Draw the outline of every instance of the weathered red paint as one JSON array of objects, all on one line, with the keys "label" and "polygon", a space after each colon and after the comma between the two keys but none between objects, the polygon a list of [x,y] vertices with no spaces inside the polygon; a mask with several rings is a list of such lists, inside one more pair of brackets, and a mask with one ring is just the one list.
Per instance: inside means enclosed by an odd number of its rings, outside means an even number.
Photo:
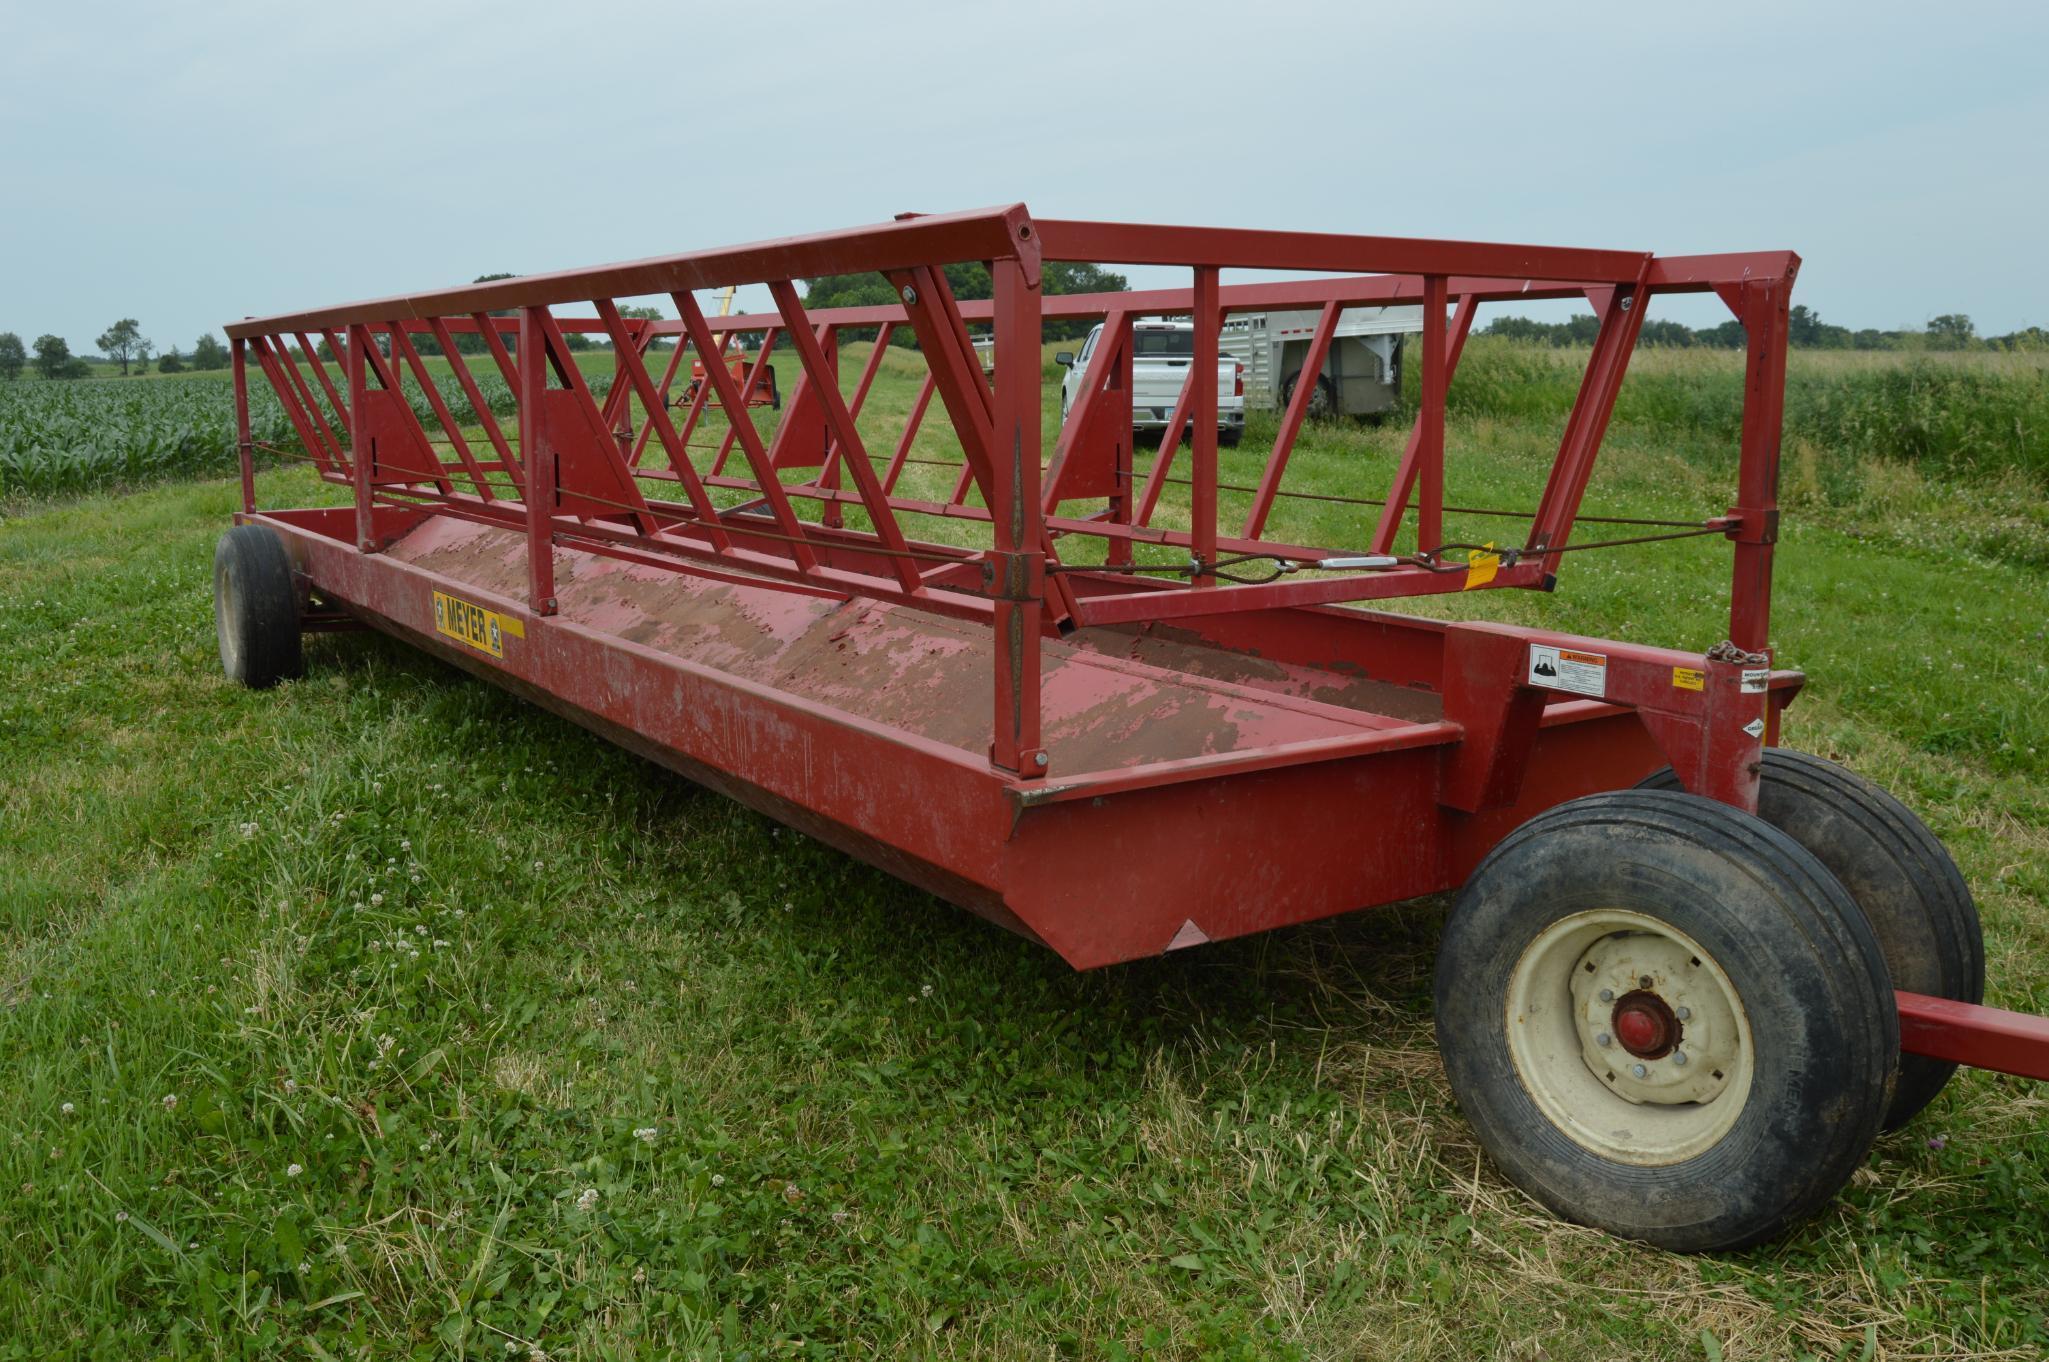
[{"label": "weathered red paint", "polygon": [[1903,1051],[2039,1080],[2049,1080],[2049,1018],[2041,1017],[1902,991],[1897,994]]},{"label": "weathered red paint", "polygon": [[[1761,751],[1803,678],[1771,668],[1766,649],[1788,302],[1799,259],[1787,252],[1692,257],[1332,235],[1039,221],[1014,205],[233,323],[245,518],[276,530],[313,593],[346,612],[1092,967],[1457,887],[1501,836],[1561,800],[1627,786],[1668,761],[1689,790],[1754,811]],[[1734,541],[1729,643],[1705,653],[1336,607],[1339,602],[1555,585],[1646,307],[1672,292],[1715,292],[1747,326],[1746,399],[1734,506],[1695,527]],[[1390,568],[1331,567],[1358,547],[1299,545],[1266,535],[1310,393],[1290,402],[1240,536],[1221,534],[1215,351],[1223,318],[1243,309],[1318,309],[1315,347],[1327,347],[1344,307],[1423,302],[1422,407],[1368,540],[1387,553],[1415,500],[1415,551]],[[1445,557],[1445,394],[1480,306],[1566,296],[1591,302],[1601,329],[1526,536],[1495,569]],[[1125,413],[1131,319],[1151,312],[1193,315],[1196,359],[1141,492]],[[1910,1050],[2049,1077],[2049,1022],[1900,995]],[[245,389],[252,355],[321,476],[354,489],[351,509],[258,511]],[[839,339],[848,328],[909,328],[929,376],[882,472],[860,410],[883,357],[874,351],[849,402],[840,396]],[[1100,368],[1042,471],[1040,336],[1046,318],[1106,318]],[[1190,286],[1119,294],[1042,297],[1044,259],[1183,266]],[[897,493],[917,433],[936,407],[961,451],[953,494],[942,502]],[[897,304],[806,313],[795,281],[852,270],[882,273]],[[430,378],[414,338],[433,337],[491,445],[487,460],[433,386],[419,415],[400,388]],[[498,656],[435,630],[436,591],[515,622]],[[518,447],[490,412],[453,337],[477,334],[516,395]],[[772,348],[786,335],[802,377],[767,441],[749,413]],[[691,290],[759,281],[777,312],[708,319]],[[1155,526],[1182,427],[1194,432],[1185,523]],[[577,332],[609,340],[616,388],[600,402],[568,347]],[[687,344],[704,379],[679,427],[666,405]],[[956,300],[943,267],[986,262],[995,297]],[[670,293],[678,321],[627,322],[619,299]],[[1229,285],[1222,269],[1345,271],[1340,277]],[[1577,660],[1580,694],[1537,669],[1550,648]],[[936,516],[977,543],[917,539],[903,522]],[[312,347],[318,336],[342,358],[345,402]],[[983,324],[995,332],[993,387],[970,337]],[[729,426],[714,454],[691,436],[716,411]],[[678,341],[659,382],[644,361],[655,337]],[[1249,555],[1276,580],[1244,585],[1224,576]],[[751,365],[726,348],[744,333],[761,337]],[[786,486],[781,468],[818,470]]]}]

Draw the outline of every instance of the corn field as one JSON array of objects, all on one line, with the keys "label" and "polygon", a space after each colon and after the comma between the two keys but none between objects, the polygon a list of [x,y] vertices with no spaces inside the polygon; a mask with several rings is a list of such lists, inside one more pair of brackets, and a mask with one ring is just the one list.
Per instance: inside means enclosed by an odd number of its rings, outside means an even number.
[{"label": "corn field", "polygon": [[[1813,450],[1830,500],[1845,500],[1874,464],[1906,469],[1933,479],[1971,484],[2003,480],[2036,493],[2049,484],[2049,356],[2038,354],[1879,354],[1799,350],[1789,360],[1785,437],[1794,462]],[[0,384],[0,503],[134,485],[168,478],[229,474],[235,466],[232,384],[224,372],[145,381],[16,382]],[[1742,409],[1742,360],[1733,352],[1647,349],[1635,355],[1614,416],[1617,426],[1652,431],[1680,451],[1733,463]],[[1493,337],[1475,337],[1450,390],[1450,414],[1464,423],[1564,418],[1585,354]],[[295,447],[295,434],[258,368],[250,366],[253,432],[259,443]],[[484,401],[498,417],[514,412],[513,393],[494,365],[470,364]],[[426,364],[457,420],[475,419],[445,360],[436,357]],[[594,350],[581,358],[587,380],[601,398],[614,376],[609,353]],[[404,390],[423,424],[438,434],[434,413],[411,373]],[[2039,561],[2044,527],[2038,517],[2026,517],[2031,559]],[[1411,403],[1418,365],[1407,365]],[[322,395],[323,415],[339,429]]]},{"label": "corn field", "polygon": [[[171,478],[230,474],[237,467],[232,380],[225,372],[144,381],[92,380],[73,382],[21,381],[0,385],[0,503],[141,484]],[[254,364],[250,376],[252,435],[258,443],[296,449],[298,443],[290,421]],[[473,367],[479,389],[496,416],[514,411],[512,392],[501,375]],[[441,360],[428,362],[445,399],[460,420],[471,416],[466,400]],[[422,391],[409,379],[405,388],[410,404],[431,430],[436,418]],[[608,366],[589,377],[599,395],[610,390]],[[335,412],[322,401],[329,428],[338,428]]]},{"label": "corn field", "polygon": [[[0,499],[9,501],[233,469],[236,460],[232,386],[226,374],[144,381],[89,380],[74,382],[19,381],[0,386]],[[252,391],[252,415],[258,440],[284,440],[291,436],[281,408],[270,394]]]}]

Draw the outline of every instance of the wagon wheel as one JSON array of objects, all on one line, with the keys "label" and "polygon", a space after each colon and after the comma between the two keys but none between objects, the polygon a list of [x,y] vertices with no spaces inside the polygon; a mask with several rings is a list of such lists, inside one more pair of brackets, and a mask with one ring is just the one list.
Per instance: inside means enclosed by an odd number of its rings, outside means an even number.
[{"label": "wagon wheel", "polygon": [[279,536],[261,525],[238,525],[225,532],[217,543],[214,574],[217,637],[223,670],[232,679],[253,689],[263,689],[302,674],[303,660],[300,619],[292,563]]},{"label": "wagon wheel", "polygon": [[1559,1215],[1681,1252],[1729,1249],[1767,1239],[1827,1203],[1862,1160],[1888,1109],[1898,1055],[1898,1019],[1882,951],[1854,902],[1815,857],[1765,821],[1713,801],[1661,790],[1592,795],[1543,813],[1507,837],[1469,879],[1446,926],[1436,978],[1437,1035],[1453,1090],[1488,1152],[1511,1179]]},{"label": "wagon wheel", "polygon": [[[1984,950],[1981,923],[1967,885],[1940,841],[1899,800],[1841,766],[1804,753],[1774,748],[1765,751],[1758,815],[1814,854],[1849,892],[1876,933],[1896,988],[1958,1001],[1982,1003],[1984,990]],[[1901,1057],[1899,1079],[1885,1123],[1887,1130],[1903,1125],[1938,1095],[1957,1066],[1921,1055]],[[1677,790],[1681,784],[1669,766],[1647,778],[1638,788]]]},{"label": "wagon wheel", "polygon": [[[1308,420],[1322,421],[1331,419],[1337,413],[1337,404],[1334,386],[1327,376],[1319,374],[1305,414]],[[1284,408],[1292,399],[1302,371],[1298,370],[1286,376],[1282,386],[1282,401]]]}]

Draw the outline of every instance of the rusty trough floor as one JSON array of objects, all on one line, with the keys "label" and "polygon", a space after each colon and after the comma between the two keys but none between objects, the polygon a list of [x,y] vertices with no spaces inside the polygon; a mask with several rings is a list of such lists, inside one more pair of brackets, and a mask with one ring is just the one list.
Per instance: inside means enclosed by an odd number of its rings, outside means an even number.
[{"label": "rusty trough floor", "polygon": [[[986,754],[991,724],[993,634],[982,626],[888,603],[831,599],[701,577],[558,547],[555,591],[562,619],[978,755]],[[1045,643],[1042,673],[1044,744],[1061,772],[1102,771],[1428,723],[1439,717],[1435,694],[1262,661],[1164,631],[1101,629]],[[447,517],[429,517],[386,551],[390,556],[515,601],[526,596],[526,540],[519,533]]]}]

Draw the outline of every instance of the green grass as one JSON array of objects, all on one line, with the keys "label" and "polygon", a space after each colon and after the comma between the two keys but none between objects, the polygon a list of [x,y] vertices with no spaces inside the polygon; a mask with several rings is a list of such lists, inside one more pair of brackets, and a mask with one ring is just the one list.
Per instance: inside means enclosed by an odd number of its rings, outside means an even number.
[{"label": "green grass", "polygon": [[[35,506],[0,522],[0,1234],[0,1357],[694,1356],[1533,1357],[2038,1356],[2049,1343],[2049,1146],[2039,1088],[1967,1073],[1911,1128],[1885,1139],[1832,1209],[1780,1243],[1741,1255],[1680,1259],[1554,1222],[1498,1178],[1456,1112],[1430,1041],[1429,978],[1442,901],[1425,901],[1090,975],[379,636],[317,637],[307,679],[259,696],[219,677],[211,629],[210,551],[236,496],[222,480]],[[1993,1002],[2049,1010],[2049,683],[2037,490],[2012,469],[1961,478],[1808,440],[1790,458],[1775,643],[1813,682],[1787,718],[1790,743],[1847,761],[1917,807],[1957,856],[1986,916]],[[1555,597],[1495,593],[1428,606],[1702,649],[1723,637],[1727,546],[1703,540],[1570,559]],[[1713,513],[1727,505],[1732,451],[1719,427],[1628,417],[1614,430],[1588,509],[1628,514]],[[1510,505],[1539,478],[1554,439],[1534,411],[1455,415],[1451,500]],[[1399,446],[1399,431],[1331,426],[1306,436],[1291,486],[1372,495]],[[1372,508],[1286,502],[1276,535],[1356,544]],[[909,408],[917,360],[891,356],[863,424],[884,438]],[[263,475],[268,505],[341,499],[295,465]],[[951,473],[918,465],[906,491],[943,491]],[[920,457],[947,458],[936,415]],[[1225,459],[1244,482],[1252,449]]]},{"label": "green grass", "polygon": [[[2038,485],[2049,485],[2049,355],[2042,352],[1874,352],[1795,350],[1789,356],[1785,430],[1788,441],[1824,449],[1845,474],[1874,459],[1907,463],[1931,475],[1984,477],[2011,471]],[[1733,442],[1741,426],[1744,370],[1740,353],[1702,349],[1646,348],[1634,356],[1615,414],[1618,424],[1659,429],[1668,436],[1698,435]],[[1553,348],[1482,336],[1470,340],[1449,397],[1452,411],[1474,416],[1563,420],[1588,356],[1584,349]],[[1410,363],[1406,377],[1413,394],[1420,366]]]}]

